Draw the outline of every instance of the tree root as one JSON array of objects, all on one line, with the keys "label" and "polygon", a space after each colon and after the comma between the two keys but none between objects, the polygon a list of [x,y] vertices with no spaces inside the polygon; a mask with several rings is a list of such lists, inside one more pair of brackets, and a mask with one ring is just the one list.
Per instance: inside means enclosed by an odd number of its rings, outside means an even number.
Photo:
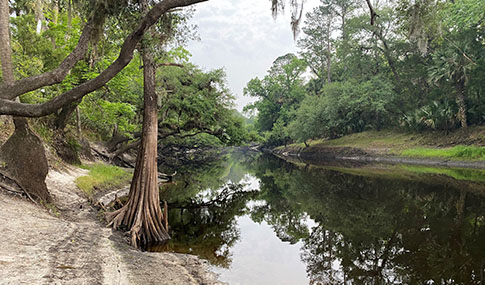
[{"label": "tree root", "polygon": [[131,244],[135,247],[139,247],[141,245],[146,245],[152,243],[159,243],[171,239],[166,229],[164,225],[168,225],[167,220],[163,223],[162,219],[157,219],[143,213],[146,211],[137,212],[135,218],[129,226],[126,222],[130,220],[128,208],[129,202],[126,205],[119,209],[106,214],[106,218],[108,222],[108,227],[111,227],[115,229],[124,228],[130,228],[130,232],[129,232]]},{"label": "tree root", "polygon": [[17,191],[7,184],[0,182],[0,187],[9,192],[10,192],[18,194],[25,194],[34,204],[38,205],[38,204],[26,190],[25,188],[20,185],[20,183],[18,183],[16,179],[10,176],[6,173],[0,170],[0,174],[4,179],[12,181],[18,188],[22,190],[22,192],[18,191]]}]

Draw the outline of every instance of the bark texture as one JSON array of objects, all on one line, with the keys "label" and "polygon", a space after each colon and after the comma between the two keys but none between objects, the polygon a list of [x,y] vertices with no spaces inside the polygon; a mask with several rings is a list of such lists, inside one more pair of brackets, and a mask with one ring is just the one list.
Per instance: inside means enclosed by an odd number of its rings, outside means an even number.
[{"label": "bark texture", "polygon": [[2,64],[2,75],[3,85],[11,84],[14,80],[14,76],[11,55],[10,39],[9,28],[9,8],[8,1],[1,0],[0,3],[0,39],[2,39],[0,45],[0,60]]},{"label": "bark texture", "polygon": [[45,179],[48,172],[48,166],[44,148],[41,139],[30,130],[25,118],[17,118],[15,121],[15,131],[11,137],[0,147],[0,160],[2,161],[6,171],[26,192],[36,200],[50,203],[52,199],[45,183]]},{"label": "bark texture", "polygon": [[[46,186],[45,181],[48,171],[48,166],[44,147],[41,140],[29,127],[26,118],[20,117],[14,117],[15,130],[13,134],[0,149],[0,159],[6,171],[23,189],[29,195],[35,199],[50,203],[51,197]],[[11,53],[9,26],[9,10],[8,1],[1,0],[0,5],[0,43],[0,57],[2,69],[3,86],[10,86],[14,81],[14,77]]]},{"label": "bark texture", "polygon": [[155,91],[155,72],[156,68],[151,53],[145,48],[143,52],[144,72],[144,112],[141,143],[138,153],[136,163],[135,170],[129,194],[129,200],[123,207],[116,211],[107,214],[107,219],[110,225],[116,228],[122,227],[130,230],[131,242],[134,247],[151,243],[161,242],[170,239],[166,226],[169,222],[164,220],[160,205],[158,182],[157,155],[158,121],[157,98]]}]

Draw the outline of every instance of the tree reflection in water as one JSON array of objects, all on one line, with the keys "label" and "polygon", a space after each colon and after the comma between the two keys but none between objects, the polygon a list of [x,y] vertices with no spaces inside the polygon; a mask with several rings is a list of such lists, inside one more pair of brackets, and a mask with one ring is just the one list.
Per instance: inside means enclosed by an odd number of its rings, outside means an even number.
[{"label": "tree reflection in water", "polygon": [[[465,182],[435,174],[417,174],[402,170],[394,171],[378,168],[371,171],[355,169],[329,169],[314,167],[299,167],[270,156],[263,155],[257,158],[244,156],[227,158],[205,174],[203,169],[187,173],[200,182],[186,184],[181,183],[164,192],[164,196],[170,203],[170,221],[173,239],[167,246],[172,250],[197,254],[215,265],[226,267],[230,266],[230,248],[238,240],[237,217],[248,214],[254,222],[267,222],[282,241],[294,243],[302,240],[301,259],[306,265],[309,279],[311,284],[484,284],[485,248],[485,188],[483,182]],[[241,184],[226,184],[229,180],[237,183],[249,174],[259,179],[259,191],[249,191]],[[307,222],[310,217],[316,225],[310,229]],[[238,173],[236,178],[228,179],[228,173]],[[259,201],[248,208],[249,201]]]},{"label": "tree reflection in water", "polygon": [[[479,183],[452,181],[448,178],[397,173],[352,175],[338,171],[319,168],[299,168],[280,161],[281,166],[276,166],[274,159],[262,157],[255,176],[261,177],[261,196],[271,197],[264,193],[278,191],[287,203],[283,208],[280,200],[265,200],[272,212],[295,212],[308,214],[317,224],[303,240],[302,259],[307,265],[307,271],[311,283],[318,284],[353,283],[360,284],[388,284],[392,283],[423,284],[431,281],[435,284],[483,284],[483,273],[485,257],[485,188]],[[294,228],[281,224],[272,224],[277,228],[286,228],[290,236]],[[267,219],[268,224],[275,223],[275,219]]]}]

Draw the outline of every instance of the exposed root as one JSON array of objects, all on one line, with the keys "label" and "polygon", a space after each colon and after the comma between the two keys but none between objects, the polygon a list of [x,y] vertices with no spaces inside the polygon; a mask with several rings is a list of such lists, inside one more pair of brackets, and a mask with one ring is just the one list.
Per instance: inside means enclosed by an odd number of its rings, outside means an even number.
[{"label": "exposed root", "polygon": [[156,243],[163,242],[171,238],[170,237],[162,220],[161,215],[157,217],[152,217],[148,215],[150,211],[146,212],[143,210],[136,213],[135,218],[130,220],[128,208],[130,203],[127,203],[125,206],[113,212],[105,214],[108,222],[108,226],[112,227],[115,229],[123,228],[130,229],[130,236],[131,244],[135,247],[137,247],[151,243]]},{"label": "exposed root", "polygon": [[25,188],[21,186],[21,184],[17,182],[14,178],[1,171],[0,170],[0,175],[5,179],[12,181],[18,188],[22,190],[22,192],[17,191],[11,187],[7,184],[0,182],[0,187],[4,189],[9,192],[11,192],[17,194],[25,194],[34,204],[38,205],[38,204],[26,190]]}]

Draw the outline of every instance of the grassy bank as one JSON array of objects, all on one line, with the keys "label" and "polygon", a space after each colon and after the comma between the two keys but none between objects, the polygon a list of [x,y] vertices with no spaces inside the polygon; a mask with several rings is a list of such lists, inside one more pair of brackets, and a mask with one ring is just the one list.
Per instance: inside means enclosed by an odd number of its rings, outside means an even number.
[{"label": "grassy bank", "polygon": [[[323,139],[308,141],[310,148],[344,147],[360,149],[370,154],[379,155],[395,155],[408,157],[425,158],[436,158],[454,160],[485,160],[485,127],[471,127],[464,130],[458,130],[449,134],[442,132],[412,133],[404,133],[392,130],[374,131],[370,131],[354,134],[331,140]],[[304,148],[304,143],[291,145]]]},{"label": "grassy bank", "polygon": [[115,166],[99,163],[91,165],[81,166],[82,168],[90,170],[87,176],[80,177],[75,180],[76,185],[84,192],[89,196],[91,196],[97,191],[102,191],[119,187],[121,187],[127,184],[131,181],[132,173],[129,172],[121,168]]},{"label": "grassy bank", "polygon": [[461,160],[485,160],[485,147],[467,146],[460,145],[455,147],[438,149],[434,148],[428,148],[420,147],[403,150],[400,154],[404,156],[413,157],[424,157],[441,158]]}]

